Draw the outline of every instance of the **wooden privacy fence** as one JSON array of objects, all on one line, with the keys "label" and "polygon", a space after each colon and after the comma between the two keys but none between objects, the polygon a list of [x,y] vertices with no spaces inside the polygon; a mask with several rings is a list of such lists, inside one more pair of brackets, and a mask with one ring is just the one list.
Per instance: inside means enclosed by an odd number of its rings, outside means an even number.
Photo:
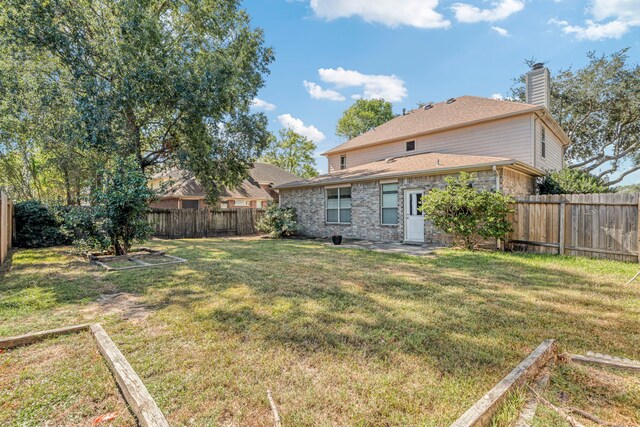
[{"label": "wooden privacy fence", "polygon": [[510,217],[513,230],[506,243],[507,249],[581,256],[638,262],[638,224],[640,195],[636,193],[621,193],[619,194],[596,194],[521,196],[516,198],[515,211]]},{"label": "wooden privacy fence", "polygon": [[234,209],[223,209],[215,211],[208,209],[153,209],[148,216],[149,222],[153,229],[153,236],[163,238],[197,238],[228,235],[248,235],[257,233],[256,222],[263,214],[264,210],[245,208],[238,208]]},{"label": "wooden privacy fence", "polygon": [[0,264],[3,263],[12,245],[13,225],[13,204],[4,192],[0,191]]}]

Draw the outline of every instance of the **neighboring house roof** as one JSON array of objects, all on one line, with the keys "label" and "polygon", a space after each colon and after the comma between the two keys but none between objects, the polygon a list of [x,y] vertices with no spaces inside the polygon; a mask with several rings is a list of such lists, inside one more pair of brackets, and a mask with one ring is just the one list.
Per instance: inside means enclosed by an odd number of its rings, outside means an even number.
[{"label": "neighboring house roof", "polygon": [[471,96],[462,96],[449,103],[446,101],[432,104],[430,108],[420,108],[395,118],[373,129],[327,151],[324,155],[334,154],[345,151],[400,139],[406,139],[425,134],[432,133],[512,116],[539,111],[546,112],[543,106]]},{"label": "neighboring house roof", "polygon": [[[249,172],[249,178],[245,179],[237,188],[233,189],[223,188],[221,194],[221,198],[241,198],[264,199],[271,200],[272,196],[266,191],[260,187],[259,183],[267,183],[275,185],[283,184],[300,179],[298,176],[284,170],[274,165],[263,163],[255,163],[253,168]],[[185,178],[183,171],[174,169],[163,174],[157,174],[153,176],[153,179],[168,177],[176,182],[160,198],[193,197],[205,197],[205,191],[201,184],[194,178]]]},{"label": "neighboring house roof", "polygon": [[423,153],[403,156],[377,161],[348,168],[348,169],[318,176],[313,178],[291,182],[278,186],[279,189],[327,185],[408,176],[438,174],[463,170],[470,170],[488,168],[495,166],[511,166],[531,175],[543,175],[543,172],[516,160],[498,157],[435,153]]},{"label": "neighboring house roof", "polygon": [[281,168],[275,165],[266,163],[256,162],[250,172],[251,178],[259,183],[269,183],[275,186],[300,179],[300,177]]}]

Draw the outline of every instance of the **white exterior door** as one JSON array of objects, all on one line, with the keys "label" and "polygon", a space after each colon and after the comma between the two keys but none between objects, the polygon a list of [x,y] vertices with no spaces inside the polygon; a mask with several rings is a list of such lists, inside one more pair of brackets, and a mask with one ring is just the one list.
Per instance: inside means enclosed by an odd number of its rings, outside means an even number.
[{"label": "white exterior door", "polygon": [[405,192],[405,203],[404,207],[405,213],[405,241],[416,242],[424,242],[424,218],[423,213],[418,209],[421,205],[421,199],[424,193],[423,190],[409,190]]}]

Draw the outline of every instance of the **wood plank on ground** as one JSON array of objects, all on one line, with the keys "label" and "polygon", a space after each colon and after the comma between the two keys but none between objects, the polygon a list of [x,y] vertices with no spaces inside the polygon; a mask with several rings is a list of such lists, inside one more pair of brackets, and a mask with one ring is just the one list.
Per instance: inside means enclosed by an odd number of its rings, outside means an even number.
[{"label": "wood plank on ground", "polygon": [[588,352],[587,355],[570,354],[570,359],[575,362],[593,364],[598,364],[618,368],[636,371],[640,371],[640,361],[631,360],[597,353],[592,353]]},{"label": "wood plank on ground", "polygon": [[100,352],[104,357],[122,392],[133,413],[142,427],[168,427],[169,425],[167,421],[139,377],[103,328],[100,324],[92,324],[90,328],[98,346]]},{"label": "wood plank on ground", "polygon": [[18,336],[4,338],[0,338],[0,349],[7,349],[32,344],[46,339],[52,337],[78,332],[89,329],[90,324],[80,324],[54,329],[30,333]]},{"label": "wood plank on ground", "polygon": [[481,398],[459,418],[450,427],[468,427],[485,426],[490,424],[492,416],[502,402],[514,388],[520,386],[530,379],[536,377],[541,368],[547,364],[550,360],[555,360],[557,353],[557,347],[554,339],[547,339],[540,344],[535,350],[486,394]]}]

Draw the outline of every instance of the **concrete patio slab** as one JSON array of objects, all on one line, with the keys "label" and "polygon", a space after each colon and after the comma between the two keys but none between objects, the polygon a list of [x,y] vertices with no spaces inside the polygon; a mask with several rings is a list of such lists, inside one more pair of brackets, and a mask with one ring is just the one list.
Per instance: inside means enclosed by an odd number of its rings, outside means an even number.
[{"label": "concrete patio slab", "polygon": [[399,254],[415,256],[426,256],[433,255],[435,250],[444,247],[440,245],[430,244],[415,245],[417,244],[406,244],[394,242],[380,242],[352,239],[343,239],[342,244],[340,245],[333,245],[331,241],[330,241],[325,244],[338,248],[364,249],[378,252]]}]

